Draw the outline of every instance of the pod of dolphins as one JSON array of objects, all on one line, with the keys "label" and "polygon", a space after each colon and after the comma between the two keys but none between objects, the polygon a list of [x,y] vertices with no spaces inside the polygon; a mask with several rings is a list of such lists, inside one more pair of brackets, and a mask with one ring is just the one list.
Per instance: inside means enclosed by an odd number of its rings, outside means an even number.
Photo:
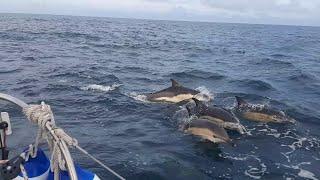
[{"label": "pod of dolphins", "polygon": [[203,95],[200,95],[200,92],[183,86],[175,80],[171,79],[172,84],[171,87],[152,93],[146,95],[147,100],[151,102],[182,103],[186,103],[185,108],[187,109],[189,117],[194,117],[183,125],[183,130],[186,132],[210,141],[214,143],[227,143],[232,141],[228,135],[227,130],[236,131],[241,134],[246,133],[246,130],[237,117],[248,120],[253,121],[267,123],[294,123],[295,120],[287,116],[283,111],[270,107],[266,105],[254,104],[249,103],[239,96],[235,96],[237,104],[232,110],[229,110],[215,105],[211,106],[206,105],[203,101]]}]

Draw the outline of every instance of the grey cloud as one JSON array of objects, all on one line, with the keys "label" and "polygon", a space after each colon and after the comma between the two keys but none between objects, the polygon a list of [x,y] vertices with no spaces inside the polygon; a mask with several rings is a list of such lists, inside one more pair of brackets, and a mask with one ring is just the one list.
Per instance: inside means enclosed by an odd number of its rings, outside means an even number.
[{"label": "grey cloud", "polygon": [[202,4],[214,10],[222,12],[221,16],[233,17],[236,22],[239,19],[246,19],[244,20],[250,22],[254,21],[258,23],[269,23],[292,24],[301,24],[306,25],[315,24],[320,25],[320,0],[201,0]]},{"label": "grey cloud", "polygon": [[320,8],[320,0],[200,0],[203,4],[212,8],[215,8],[227,10],[235,12],[254,12],[258,14],[270,14],[274,13],[278,14],[291,14],[291,15],[295,13],[303,16],[311,14],[317,13]]}]

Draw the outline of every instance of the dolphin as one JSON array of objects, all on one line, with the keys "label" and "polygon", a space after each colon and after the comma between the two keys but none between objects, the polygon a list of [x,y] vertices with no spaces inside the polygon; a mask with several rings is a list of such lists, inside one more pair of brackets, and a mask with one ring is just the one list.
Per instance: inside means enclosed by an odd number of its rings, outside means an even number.
[{"label": "dolphin", "polygon": [[146,94],[146,97],[148,101],[155,102],[161,102],[178,103],[182,101],[188,100],[194,97],[201,92],[191,89],[184,87],[181,85],[176,81],[172,79],[170,79],[172,83],[171,87],[164,89],[160,91],[148,94]]},{"label": "dolphin", "polygon": [[228,135],[225,129],[216,124],[212,123],[205,119],[194,119],[187,123],[183,128],[186,133],[192,134],[198,136],[202,138],[210,141],[214,143],[226,143],[231,142],[231,140]]},{"label": "dolphin", "polygon": [[270,107],[266,105],[255,104],[251,104],[246,101],[242,98],[238,96],[235,96],[237,103],[236,107],[235,108],[236,113],[243,118],[253,121],[263,122],[268,123],[268,122],[281,123],[287,123],[289,122],[294,123],[295,121],[294,119],[287,116],[286,115],[283,111],[276,109]]},{"label": "dolphin", "polygon": [[197,99],[193,98],[192,98],[196,105],[193,109],[193,112],[188,105],[186,105],[187,111],[188,109],[189,116],[193,115],[192,111],[197,117],[206,119],[213,123],[217,124],[226,129],[239,131],[238,132],[243,135],[246,131],[245,126],[241,125],[239,119],[235,117],[233,113],[223,108],[216,106],[210,106],[210,107],[205,104]]}]

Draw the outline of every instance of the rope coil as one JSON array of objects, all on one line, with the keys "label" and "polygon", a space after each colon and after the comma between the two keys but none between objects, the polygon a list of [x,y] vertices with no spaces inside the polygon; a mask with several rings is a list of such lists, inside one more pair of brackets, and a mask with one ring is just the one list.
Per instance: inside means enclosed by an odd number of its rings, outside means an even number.
[{"label": "rope coil", "polygon": [[29,121],[38,125],[38,131],[36,139],[34,145],[29,146],[29,155],[34,158],[37,156],[38,147],[40,142],[44,140],[47,140],[51,154],[51,158],[50,160],[51,166],[51,170],[55,173],[54,180],[59,179],[59,172],[61,170],[69,170],[70,179],[77,179],[75,168],[69,151],[66,146],[64,142],[69,142],[71,138],[69,138],[60,131],[59,137],[56,132],[61,128],[56,127],[54,117],[52,112],[51,107],[43,102],[39,105],[30,105],[23,107],[23,111]]}]

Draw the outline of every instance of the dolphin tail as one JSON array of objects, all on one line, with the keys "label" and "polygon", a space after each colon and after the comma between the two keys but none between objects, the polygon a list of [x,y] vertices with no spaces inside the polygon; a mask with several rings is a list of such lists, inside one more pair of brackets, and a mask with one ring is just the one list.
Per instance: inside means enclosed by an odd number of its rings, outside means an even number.
[{"label": "dolphin tail", "polygon": [[237,103],[237,105],[238,107],[247,105],[248,103],[242,98],[238,96],[235,96]]}]

